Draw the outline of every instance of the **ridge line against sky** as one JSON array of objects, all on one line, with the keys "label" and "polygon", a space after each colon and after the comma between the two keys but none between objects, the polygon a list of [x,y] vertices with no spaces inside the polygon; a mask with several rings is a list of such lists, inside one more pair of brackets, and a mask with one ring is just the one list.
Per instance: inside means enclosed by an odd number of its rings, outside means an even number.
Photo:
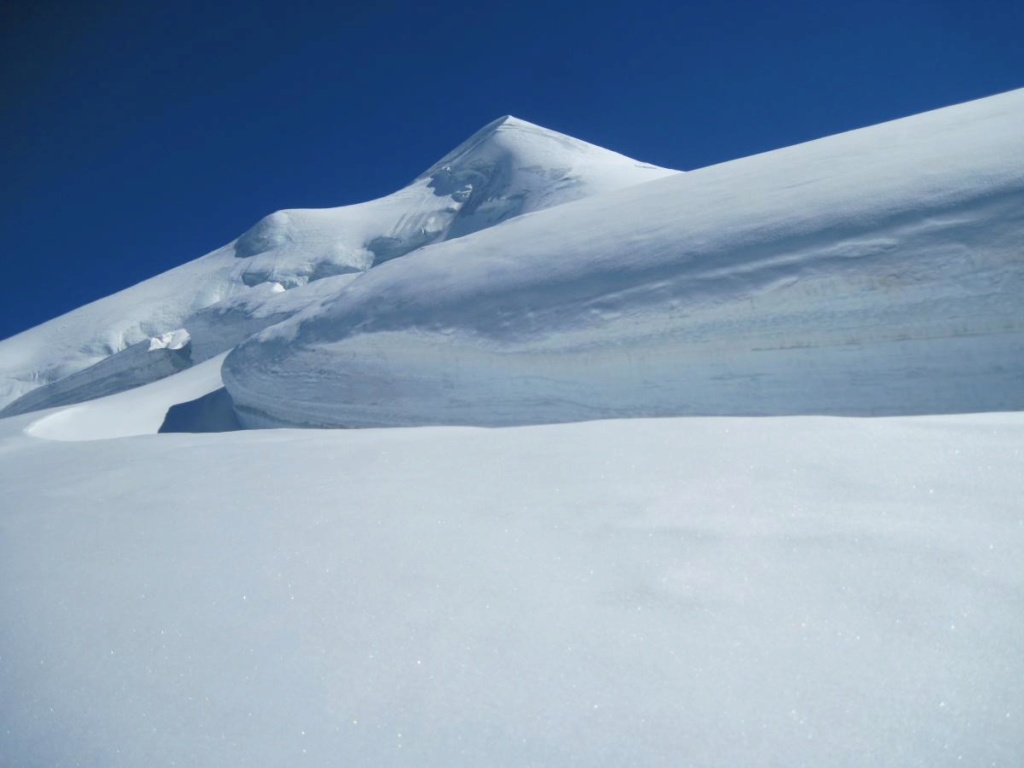
[{"label": "ridge line against sky", "polygon": [[6,85],[0,103],[0,231],[10,295],[0,311],[2,339],[211,251],[237,236],[264,215],[282,208],[339,206],[394,192],[495,117],[508,114],[656,165],[688,170],[1024,86],[1024,5],[1000,0],[980,6],[964,2],[861,3],[855,7],[829,7],[807,1],[763,6],[729,2],[710,7],[660,3],[610,3],[582,12],[568,1],[435,7],[387,1],[371,9],[319,2],[298,3],[286,12],[265,0],[227,0],[210,7],[194,2],[135,4],[113,0],[85,10],[42,0],[6,4],[0,11],[0,71]]}]

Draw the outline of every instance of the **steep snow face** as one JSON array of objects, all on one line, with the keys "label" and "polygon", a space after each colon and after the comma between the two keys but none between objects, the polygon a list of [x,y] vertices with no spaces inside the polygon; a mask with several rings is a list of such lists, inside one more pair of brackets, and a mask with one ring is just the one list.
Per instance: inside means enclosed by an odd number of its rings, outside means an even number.
[{"label": "steep snow face", "polygon": [[[265,217],[234,242],[203,257],[0,343],[0,407],[40,386],[63,379],[129,347],[182,327],[192,337],[192,359],[197,362],[224,352],[256,332],[330,296],[375,265],[407,254],[425,245],[471,233],[525,213],[678,173],[651,166],[508,116],[491,123],[403,189],[387,197],[356,205],[320,210],[284,210]],[[47,407],[43,397],[36,407]]]},{"label": "steep snow face", "polygon": [[248,426],[378,426],[444,424],[497,425],[676,414],[882,414],[1024,409],[1024,146],[1024,90],[600,195],[426,249],[415,259],[384,265],[335,297],[248,340],[227,357],[223,376],[241,417]]}]

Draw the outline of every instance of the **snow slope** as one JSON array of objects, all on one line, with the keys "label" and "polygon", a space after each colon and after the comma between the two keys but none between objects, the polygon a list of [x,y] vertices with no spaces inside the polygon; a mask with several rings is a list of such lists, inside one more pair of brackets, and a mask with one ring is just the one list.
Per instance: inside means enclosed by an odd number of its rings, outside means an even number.
[{"label": "snow slope", "polygon": [[225,361],[225,382],[244,423],[253,426],[391,426],[441,424],[499,425],[678,414],[905,414],[1020,409],[1024,402],[1024,91],[1018,91],[647,183],[572,203],[424,249],[415,258],[384,265],[316,306],[245,341]]},{"label": "snow slope", "polygon": [[[862,420],[825,418],[627,420],[510,429],[272,430],[209,435],[157,434],[103,440],[103,419],[60,423],[34,414],[0,420],[0,693],[0,764],[16,766],[437,766],[879,767],[1018,766],[1024,753],[1024,569],[1023,420],[1020,413]],[[108,415],[145,426],[145,392],[168,392],[196,369],[105,400]],[[54,413],[97,413],[103,400]]]},{"label": "snow slope", "polygon": [[[518,208],[515,172],[501,194],[476,181],[445,228],[446,241],[369,269],[312,279],[312,225],[257,228],[238,258],[232,246],[0,344],[10,395],[137,341],[144,345],[50,391],[106,386],[132,356],[162,355],[141,338],[185,326],[197,365],[125,392],[0,419],[0,765],[22,768],[212,766],[490,766],[854,768],[1016,767],[1024,763],[1024,414],[996,413],[862,419],[809,416],[626,419],[492,429],[429,426],[415,429],[186,431],[233,427],[222,374],[254,418],[276,423],[564,419],[665,407],[754,404],[767,409],[996,406],[1019,398],[1020,92],[703,171],[635,186],[480,228]],[[524,132],[502,122],[419,179],[425,190],[476,151]],[[298,312],[228,355],[225,348]]]},{"label": "snow slope", "polygon": [[[0,408],[33,389],[64,379],[153,336],[183,328],[192,336],[191,360],[198,362],[229,350],[251,334],[333,294],[374,265],[399,257],[430,243],[463,236],[522,214],[673,174],[512,117],[504,117],[488,125],[400,191],[379,200],[333,209],[280,211],[264,218],[237,240],[201,258],[0,342]],[[98,379],[92,397],[110,393],[117,381]],[[33,408],[58,404],[40,395]]]}]

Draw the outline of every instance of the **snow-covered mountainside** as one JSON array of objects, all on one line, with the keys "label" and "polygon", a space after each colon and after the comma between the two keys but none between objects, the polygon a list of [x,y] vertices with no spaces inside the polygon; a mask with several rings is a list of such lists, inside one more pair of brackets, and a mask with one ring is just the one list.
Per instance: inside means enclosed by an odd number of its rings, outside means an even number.
[{"label": "snow-covered mountainside", "polygon": [[601,418],[696,414],[902,414],[1021,409],[1024,401],[1024,90],[596,196],[425,249],[416,258],[385,265],[316,306],[247,340],[225,359],[225,381],[243,422],[253,426],[511,425]]},{"label": "snow-covered mountainside", "polygon": [[[252,334],[330,296],[375,265],[392,260],[431,243],[461,237],[522,214],[674,174],[509,116],[486,126],[403,189],[387,197],[362,204],[323,210],[285,210],[267,216],[235,241],[203,257],[0,343],[0,407],[36,388],[59,381],[147,339],[183,328],[191,335],[191,360],[196,363],[228,350]],[[103,380],[103,368],[87,376],[98,383],[93,391],[77,388],[81,400],[109,393],[116,382]],[[33,409],[47,406],[44,396],[29,401]]]},{"label": "snow-covered mountainside", "polygon": [[0,416],[6,416],[85,401],[133,388],[164,378],[192,366],[191,341],[188,333],[182,329],[137,343],[83,370],[32,390],[1,410]]},{"label": "snow-covered mountainside", "polygon": [[186,365],[230,351],[223,376],[238,416],[246,426],[356,427],[443,424],[500,425],[684,414],[814,414],[873,415],[1004,410],[1024,407],[1024,262],[1019,245],[1024,234],[1024,91],[1018,91],[683,174],[656,168],[510,117],[488,125],[401,190],[387,198],[337,209],[280,211],[267,217],[226,247],[0,344],[0,416],[90,399],[145,382],[177,368],[138,353],[149,337],[182,328],[191,338]]},{"label": "snow-covered mountainside", "polygon": [[492,124],[398,194],[356,207],[274,214],[227,248],[0,343],[6,417],[0,420],[0,765],[21,768],[224,766],[699,768],[1017,768],[1024,763],[1024,412],[857,418],[826,416],[631,418],[486,429],[458,426],[376,429],[238,429],[267,424],[506,424],[690,411],[772,413],[1022,409],[1023,91],[686,174],[655,170],[515,120]]}]

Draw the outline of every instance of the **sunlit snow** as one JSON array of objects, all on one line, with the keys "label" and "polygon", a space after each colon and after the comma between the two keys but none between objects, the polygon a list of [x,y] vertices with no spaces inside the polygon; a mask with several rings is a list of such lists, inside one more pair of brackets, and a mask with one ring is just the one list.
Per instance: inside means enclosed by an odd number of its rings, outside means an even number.
[{"label": "sunlit snow", "polygon": [[[1024,440],[1021,283],[1024,272],[1024,91],[681,175],[653,168],[512,118],[493,122],[396,195],[356,207],[274,213],[226,248],[0,343],[3,417],[0,434],[0,766],[455,766],[872,767],[1019,766],[1024,760]],[[397,425],[386,429],[248,429],[242,424]]]}]

